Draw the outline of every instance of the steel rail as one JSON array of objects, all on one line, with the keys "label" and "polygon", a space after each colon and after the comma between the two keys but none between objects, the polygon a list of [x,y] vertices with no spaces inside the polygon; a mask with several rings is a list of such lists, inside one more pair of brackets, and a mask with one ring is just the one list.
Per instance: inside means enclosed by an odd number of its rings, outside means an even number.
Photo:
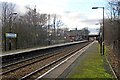
[{"label": "steel rail", "polygon": [[[52,63],[47,64],[44,66],[26,75],[21,78],[20,80],[26,80],[30,78],[32,76],[38,72],[39,72],[51,66],[52,65],[53,65],[62,60],[66,58],[67,57],[68,57],[76,52],[80,49],[82,48],[80,48],[78,48],[76,49],[69,52],[68,51],[68,55],[67,53],[66,55],[61,57],[56,60],[51,62]],[[86,45],[82,47],[83,49],[83,47],[87,46]]]}]

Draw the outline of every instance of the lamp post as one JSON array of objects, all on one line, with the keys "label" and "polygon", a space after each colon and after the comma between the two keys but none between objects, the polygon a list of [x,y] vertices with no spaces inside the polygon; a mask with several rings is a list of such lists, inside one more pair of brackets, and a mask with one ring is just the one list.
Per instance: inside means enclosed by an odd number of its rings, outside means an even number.
[{"label": "lamp post", "polygon": [[[11,34],[12,32],[12,26],[13,24],[12,19],[13,15],[16,15],[18,13],[11,13],[10,16],[10,30],[9,30]],[[11,50],[11,44],[12,42],[10,37],[9,42],[9,50]],[[15,19],[14,17],[14,19],[13,22]]]},{"label": "lamp post", "polygon": [[103,20],[102,33],[102,43],[100,44],[101,46],[101,50],[103,51],[101,51],[104,56],[104,7],[92,7],[92,9],[96,9],[101,8],[103,9]]},{"label": "lamp post", "polygon": [[[9,26],[9,34],[12,33],[12,21],[14,21],[16,19],[14,18],[14,20],[12,20],[13,15],[16,15],[17,13],[11,13],[11,14],[9,14],[10,18],[9,19],[10,19],[9,24],[11,25]],[[11,50],[11,43],[13,42],[11,41],[11,37],[9,38],[9,50]],[[5,40],[5,51],[6,51],[6,40]],[[7,37],[5,36],[5,37]],[[5,39],[6,39],[6,38]]]},{"label": "lamp post", "polygon": [[[18,13],[13,13],[9,14],[10,16],[10,30],[9,30],[11,33],[12,25],[12,19],[13,15],[16,15]],[[13,19],[13,21],[14,21],[14,20]]]},{"label": "lamp post", "polygon": [[[99,35],[98,40],[98,41],[100,45],[100,53],[102,56],[102,28],[100,27],[98,35]],[[94,24],[96,25],[100,24],[101,27],[101,23],[96,23],[98,24]]]}]

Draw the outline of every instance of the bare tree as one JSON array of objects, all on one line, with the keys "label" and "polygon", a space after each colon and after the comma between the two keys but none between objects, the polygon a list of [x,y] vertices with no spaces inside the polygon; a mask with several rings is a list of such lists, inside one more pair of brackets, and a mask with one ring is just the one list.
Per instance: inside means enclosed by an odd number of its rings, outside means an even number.
[{"label": "bare tree", "polygon": [[[19,23],[21,24],[21,27],[19,27],[20,31],[19,29],[20,33],[19,34],[21,37],[22,38],[18,40],[20,40],[19,43],[22,39],[23,36],[25,44],[23,44],[23,46],[30,47],[45,45],[46,45],[46,41],[45,43],[47,36],[47,32],[46,28],[45,28],[47,24],[48,16],[47,14],[41,14],[36,11],[36,7],[32,9],[33,8],[27,7],[26,6],[27,12],[26,11],[25,15],[21,16],[20,19]],[[25,34],[24,32],[25,30]]]},{"label": "bare tree", "polygon": [[2,44],[3,44],[2,48],[5,49],[6,49],[6,44],[7,46],[6,39],[7,41],[5,34],[6,32],[10,32],[11,27],[14,20],[12,19],[14,19],[13,16],[14,18],[13,13],[15,8],[15,4],[4,2],[2,2],[2,19],[1,17],[2,25]]},{"label": "bare tree", "polygon": [[105,39],[106,43],[108,43],[111,49],[110,48],[111,52],[111,55],[110,53],[111,56],[110,55],[111,60],[111,63],[113,63],[112,66],[114,67],[115,71],[117,74],[118,78],[120,78],[120,70],[116,69],[119,67],[120,67],[120,35],[119,37],[120,31],[120,0],[110,0],[108,3],[109,6],[108,7],[109,12],[108,17],[109,18],[105,20],[105,29],[104,27],[105,31]]},{"label": "bare tree", "polygon": [[107,8],[109,12],[107,14],[109,18],[109,19],[114,20],[120,18],[120,1],[118,0],[112,0],[108,1],[108,7]]},{"label": "bare tree", "polygon": [[2,5],[2,25],[6,25],[4,24],[10,22],[10,18],[13,17],[12,14],[13,13],[15,8],[15,4],[11,3],[3,2]]}]

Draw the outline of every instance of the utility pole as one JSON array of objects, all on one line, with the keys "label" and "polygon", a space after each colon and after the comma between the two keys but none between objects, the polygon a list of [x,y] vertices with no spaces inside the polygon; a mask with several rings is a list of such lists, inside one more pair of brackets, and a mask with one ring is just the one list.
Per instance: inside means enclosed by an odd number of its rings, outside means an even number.
[{"label": "utility pole", "polygon": [[[56,41],[56,14],[55,14],[53,19],[54,34],[53,34],[53,40]],[[54,44],[54,42],[53,43]],[[52,38],[52,37],[51,37]],[[51,39],[52,40],[52,39]]]},{"label": "utility pole", "polygon": [[50,33],[50,13],[48,16],[48,21],[47,25],[48,23],[47,30],[47,35],[48,45],[52,44],[51,43],[50,39],[51,41],[50,36],[51,36]]},{"label": "utility pole", "polygon": [[54,34],[55,36],[56,24],[56,15],[55,13],[53,23],[54,30]]},{"label": "utility pole", "polygon": [[36,13],[36,7],[35,5],[33,12],[34,10],[34,16],[33,14],[34,18],[34,22],[35,32],[35,39],[34,43],[36,44],[33,45],[37,46],[37,36],[38,38],[37,31],[37,26]]}]

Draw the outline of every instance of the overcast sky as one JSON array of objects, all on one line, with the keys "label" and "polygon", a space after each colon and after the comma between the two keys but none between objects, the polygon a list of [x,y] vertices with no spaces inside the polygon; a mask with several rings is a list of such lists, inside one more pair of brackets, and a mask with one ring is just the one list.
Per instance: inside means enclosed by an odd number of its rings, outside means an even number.
[{"label": "overcast sky", "polygon": [[56,13],[62,16],[63,23],[64,22],[67,26],[68,28],[73,29],[77,27],[79,29],[83,28],[84,27],[93,28],[94,30],[93,34],[94,32],[95,34],[95,28],[98,28],[99,26],[100,25],[96,25],[94,24],[99,23],[99,20],[102,19],[102,9],[92,10],[93,5],[94,6],[101,7],[105,7],[107,3],[107,1],[105,0],[0,0],[1,2],[5,1],[3,2],[12,2],[18,5],[16,6],[20,8],[17,8],[17,11],[23,13],[25,12],[25,7],[26,5],[32,7],[33,9],[36,4],[37,11],[39,11],[41,13]]}]

